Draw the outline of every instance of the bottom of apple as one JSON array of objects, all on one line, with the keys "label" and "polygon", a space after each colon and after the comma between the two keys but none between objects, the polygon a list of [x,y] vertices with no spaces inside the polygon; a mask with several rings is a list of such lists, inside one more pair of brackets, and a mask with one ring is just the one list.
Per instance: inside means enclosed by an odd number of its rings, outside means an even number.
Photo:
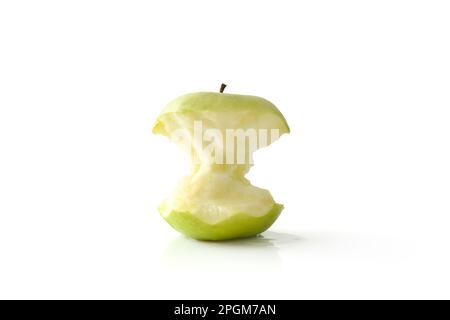
[{"label": "bottom of apple", "polygon": [[198,217],[188,212],[171,211],[170,213],[163,216],[166,221],[177,231],[189,237],[199,240],[204,240],[215,241],[236,239],[254,236],[263,232],[269,228],[273,224],[280,214],[283,209],[283,205],[279,204],[275,204],[265,215],[256,217],[243,213],[238,213],[233,215],[227,219],[215,224],[209,224],[200,220]]}]

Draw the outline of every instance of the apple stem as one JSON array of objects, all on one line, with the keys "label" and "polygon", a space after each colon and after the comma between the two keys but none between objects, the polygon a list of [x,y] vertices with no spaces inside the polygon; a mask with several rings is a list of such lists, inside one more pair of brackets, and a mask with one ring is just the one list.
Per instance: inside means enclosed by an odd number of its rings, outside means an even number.
[{"label": "apple stem", "polygon": [[225,88],[226,88],[227,85],[223,83],[222,82],[220,89],[220,93],[223,93]]}]

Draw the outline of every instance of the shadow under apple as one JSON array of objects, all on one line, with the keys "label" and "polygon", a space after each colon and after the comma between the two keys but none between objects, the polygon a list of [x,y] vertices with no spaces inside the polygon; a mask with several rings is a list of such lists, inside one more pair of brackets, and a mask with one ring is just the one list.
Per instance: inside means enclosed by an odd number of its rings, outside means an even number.
[{"label": "shadow under apple", "polygon": [[275,270],[281,268],[282,262],[280,255],[280,247],[296,243],[304,239],[291,234],[268,231],[260,235],[249,238],[217,242],[201,241],[194,240],[183,236],[179,236],[171,242],[163,253],[162,260],[166,267],[179,271],[192,271],[223,270],[249,271],[254,272],[268,270]]}]

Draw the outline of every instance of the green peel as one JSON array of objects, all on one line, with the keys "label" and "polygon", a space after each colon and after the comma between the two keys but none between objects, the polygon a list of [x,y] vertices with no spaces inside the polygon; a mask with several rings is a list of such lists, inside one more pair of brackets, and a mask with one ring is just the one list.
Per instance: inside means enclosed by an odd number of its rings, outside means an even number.
[{"label": "green peel", "polygon": [[199,240],[205,240],[216,241],[250,237],[261,233],[268,229],[273,224],[280,214],[283,209],[283,205],[279,204],[275,204],[269,212],[262,216],[256,217],[243,213],[238,213],[227,219],[216,224],[209,224],[202,221],[193,214],[186,212],[171,211],[169,215],[164,216],[160,208],[161,215],[174,229],[192,238]]}]

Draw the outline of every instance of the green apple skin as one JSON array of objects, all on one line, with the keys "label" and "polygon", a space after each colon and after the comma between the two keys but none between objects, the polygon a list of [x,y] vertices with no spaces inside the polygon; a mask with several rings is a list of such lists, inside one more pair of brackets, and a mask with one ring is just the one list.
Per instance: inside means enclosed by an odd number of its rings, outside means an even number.
[{"label": "green apple skin", "polygon": [[219,223],[211,225],[202,221],[190,213],[173,211],[166,217],[161,214],[166,221],[176,230],[181,233],[196,240],[219,241],[243,238],[251,237],[259,234],[267,230],[277,219],[283,209],[283,205],[279,204],[275,204],[271,210],[266,214],[259,217],[254,217],[244,213],[238,213],[227,219]]},{"label": "green apple skin", "polygon": [[[272,114],[280,120],[279,130],[281,134],[290,132],[290,129],[285,118],[275,105],[269,101],[260,97],[248,95],[233,94],[209,92],[198,92],[183,95],[170,102],[163,110],[159,116],[153,128],[153,133],[167,135],[167,132],[164,131],[164,117],[173,113],[187,114],[192,113],[201,113],[202,111],[211,112],[228,112],[233,113],[246,112],[253,113],[257,115],[264,114]],[[251,117],[249,121],[253,120]]]}]

